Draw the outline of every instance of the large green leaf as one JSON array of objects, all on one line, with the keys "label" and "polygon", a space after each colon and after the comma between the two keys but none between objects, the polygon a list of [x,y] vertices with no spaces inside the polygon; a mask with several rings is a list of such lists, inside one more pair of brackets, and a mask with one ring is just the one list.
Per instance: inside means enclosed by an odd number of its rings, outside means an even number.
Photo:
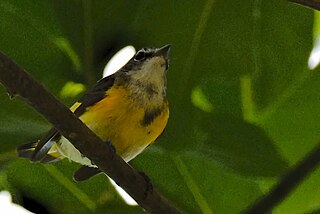
[{"label": "large green leaf", "polygon": [[198,133],[194,132],[198,139],[196,152],[218,161],[221,165],[226,166],[242,174],[254,176],[264,176],[269,177],[276,176],[284,172],[287,166],[286,162],[282,159],[273,142],[261,128],[257,126],[227,115],[218,115],[206,114],[204,118],[201,119],[201,128]]},{"label": "large green leaf", "polygon": [[183,213],[238,213],[247,206],[248,203],[253,202],[260,192],[257,183],[233,173],[227,172],[222,169],[216,164],[209,161],[205,158],[186,155],[182,155],[178,153],[165,153],[151,148],[150,151],[141,155],[141,159],[134,160],[134,165],[139,168],[143,168],[145,173],[147,173],[154,182],[154,185],[160,189]]},{"label": "large green leaf", "polygon": [[5,170],[9,184],[14,184],[15,193],[14,198],[15,202],[23,203],[21,196],[30,198],[42,204],[52,213],[93,213],[97,210],[110,210],[110,212],[116,211],[119,209],[123,212],[129,212],[142,211],[134,207],[125,206],[124,202],[120,200],[115,191],[105,176],[98,176],[84,183],[75,183],[72,179],[72,175],[78,166],[76,166],[67,161],[54,165],[43,165],[35,164],[31,165],[26,161],[22,161],[18,160],[11,163]]}]

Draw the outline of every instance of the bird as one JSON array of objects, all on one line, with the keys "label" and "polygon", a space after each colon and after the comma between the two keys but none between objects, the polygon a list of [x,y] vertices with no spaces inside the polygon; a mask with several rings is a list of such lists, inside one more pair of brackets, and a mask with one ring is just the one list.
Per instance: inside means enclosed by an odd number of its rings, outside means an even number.
[{"label": "bird", "polygon": [[[116,153],[127,162],[133,159],[139,154],[148,146],[157,140],[164,130],[167,124],[169,117],[169,105],[166,95],[167,84],[166,75],[169,65],[169,54],[171,45],[166,45],[160,48],[148,47],[140,49],[125,65],[112,75],[102,78],[75,103],[71,106],[70,110],[99,137],[106,142],[110,142]],[[19,157],[27,158],[33,162],[52,163],[59,161],[65,158],[82,165],[80,169],[75,172],[74,177],[75,181],[81,181],[86,180],[101,172],[88,158],[83,155],[63,136],[53,127],[38,140],[18,147],[17,152]]]}]

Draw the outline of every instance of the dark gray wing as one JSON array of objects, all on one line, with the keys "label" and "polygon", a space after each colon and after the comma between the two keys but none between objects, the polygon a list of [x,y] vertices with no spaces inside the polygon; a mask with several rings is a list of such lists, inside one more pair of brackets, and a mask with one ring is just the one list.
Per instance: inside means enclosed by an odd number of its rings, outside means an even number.
[{"label": "dark gray wing", "polygon": [[106,77],[98,81],[96,85],[90,90],[85,94],[83,96],[79,101],[81,103],[78,108],[74,111],[74,114],[79,117],[80,116],[85,112],[86,108],[91,106],[98,102],[104,98],[106,97],[106,91],[112,87],[114,83],[115,79],[114,75],[112,75],[107,77]]},{"label": "dark gray wing", "polygon": [[[36,162],[37,161],[43,161],[48,156],[47,154],[55,142],[56,142],[61,138],[61,134],[54,128],[51,128],[47,133],[40,141],[23,145],[18,148],[18,154],[20,157],[24,157]],[[82,115],[85,112],[86,108],[93,105],[104,98],[106,95],[106,91],[113,86],[115,78],[114,75],[112,75],[102,79],[98,81],[94,87],[85,94],[82,97],[79,101],[81,103],[78,108],[73,113],[78,117]]]},{"label": "dark gray wing", "polygon": [[51,157],[50,155],[46,155],[52,146],[61,136],[57,131],[56,129],[52,128],[46,134],[42,139],[36,142],[25,144],[17,148],[19,158],[20,157],[22,157],[27,158],[35,162],[38,161],[45,163],[53,162],[54,161],[59,159],[60,158]]}]

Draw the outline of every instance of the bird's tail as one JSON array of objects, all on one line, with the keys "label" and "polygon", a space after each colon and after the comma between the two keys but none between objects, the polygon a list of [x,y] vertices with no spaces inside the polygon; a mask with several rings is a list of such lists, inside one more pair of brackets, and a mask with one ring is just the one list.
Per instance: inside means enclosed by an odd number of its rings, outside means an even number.
[{"label": "bird's tail", "polygon": [[25,144],[17,148],[17,152],[19,157],[25,158],[29,159],[34,162],[49,163],[57,162],[58,161],[62,159],[63,159],[63,157],[58,150],[55,143],[51,137],[49,140],[44,141],[42,140],[30,143]]}]

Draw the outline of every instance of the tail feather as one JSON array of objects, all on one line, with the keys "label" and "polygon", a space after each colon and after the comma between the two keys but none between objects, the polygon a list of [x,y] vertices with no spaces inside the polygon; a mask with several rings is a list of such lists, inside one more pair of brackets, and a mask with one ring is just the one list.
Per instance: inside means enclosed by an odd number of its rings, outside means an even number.
[{"label": "tail feather", "polygon": [[26,158],[28,159],[32,159],[34,152],[35,149],[37,145],[37,142],[31,142],[33,143],[28,143],[18,147],[17,150],[19,158],[20,157]]},{"label": "tail feather", "polygon": [[31,158],[32,161],[37,162],[35,161],[39,161],[41,162],[48,154],[48,153],[54,144],[55,142],[51,140],[50,140],[44,144],[41,144],[41,140],[38,144],[34,149],[33,154],[33,156]]},{"label": "tail feather", "polygon": [[61,160],[62,160],[62,158],[51,156],[53,155],[48,154],[39,162],[48,164],[57,162]]},{"label": "tail feather", "polygon": [[49,130],[42,139],[38,141],[36,146],[31,160],[36,162],[37,161],[41,161],[48,153],[51,149],[52,147],[55,143],[60,137],[61,136],[56,129],[53,128]]},{"label": "tail feather", "polygon": [[55,162],[61,160],[62,158],[60,154],[57,150],[56,148],[53,148],[55,144],[59,139],[61,135],[60,135],[56,129],[52,128],[45,135],[42,139],[35,142],[29,143],[21,146],[17,149],[18,153],[18,156],[29,159],[34,162],[49,163]]},{"label": "tail feather", "polygon": [[[34,162],[49,163],[53,163],[59,161],[64,158],[60,155],[60,153],[55,149],[53,149],[51,150],[53,143],[50,142],[51,146],[46,146],[45,150],[40,148],[37,152],[36,148],[38,148],[39,141],[36,142],[28,143],[21,146],[17,148],[17,152],[19,157],[25,158],[30,160]],[[39,153],[39,151],[45,151],[46,153],[38,155]],[[35,159],[35,155],[36,157],[37,155],[42,158]]]}]

